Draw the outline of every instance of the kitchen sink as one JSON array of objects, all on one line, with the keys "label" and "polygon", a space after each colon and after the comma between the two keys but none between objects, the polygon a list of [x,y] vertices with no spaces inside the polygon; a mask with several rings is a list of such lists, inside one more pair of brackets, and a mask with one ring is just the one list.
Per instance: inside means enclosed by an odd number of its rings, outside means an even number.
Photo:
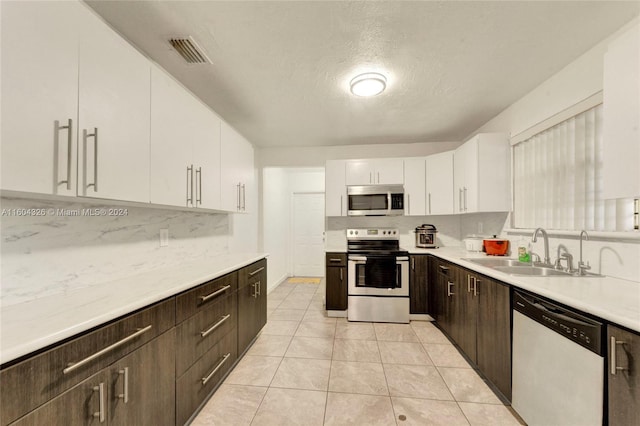
[{"label": "kitchen sink", "polygon": [[478,264],[479,265],[492,268],[499,267],[531,267],[531,263],[525,262],[521,262],[516,259],[503,258],[497,257],[487,257],[485,258],[465,258],[461,260],[463,260]]},{"label": "kitchen sink", "polygon": [[572,276],[573,274],[563,271],[547,267],[531,266],[528,263],[526,267],[518,266],[496,266],[492,268],[500,272],[503,272],[511,275],[532,276]]}]

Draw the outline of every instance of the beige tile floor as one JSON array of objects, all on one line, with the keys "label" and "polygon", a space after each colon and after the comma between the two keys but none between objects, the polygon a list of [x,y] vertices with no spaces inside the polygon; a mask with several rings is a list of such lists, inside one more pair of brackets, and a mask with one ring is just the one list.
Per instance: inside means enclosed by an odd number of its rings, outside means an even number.
[{"label": "beige tile floor", "polygon": [[432,323],[419,321],[409,324],[351,323],[343,319],[327,318],[323,306],[323,285],[285,282],[268,294],[268,322],[253,345],[196,418],[192,425],[294,425],[298,426],[325,425],[520,425],[518,421],[441,332]]}]

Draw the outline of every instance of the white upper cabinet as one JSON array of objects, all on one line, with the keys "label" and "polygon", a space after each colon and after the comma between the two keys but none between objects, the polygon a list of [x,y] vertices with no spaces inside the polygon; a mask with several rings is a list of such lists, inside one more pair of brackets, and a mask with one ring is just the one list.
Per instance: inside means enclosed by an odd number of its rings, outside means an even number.
[{"label": "white upper cabinet", "polygon": [[1,12],[2,90],[1,142],[1,189],[47,194],[76,195],[78,80],[78,55],[79,21],[85,6],[75,2],[4,2],[0,3]]},{"label": "white upper cabinet", "polygon": [[220,119],[198,100],[161,69],[153,66],[151,82],[151,134],[150,195],[151,203],[157,204],[215,209],[220,208]]},{"label": "white upper cabinet", "polygon": [[426,157],[426,215],[442,215],[454,213],[454,166],[453,162],[454,156],[454,151],[448,151]]},{"label": "white upper cabinet", "polygon": [[509,211],[511,206],[510,185],[510,147],[506,135],[498,133],[488,133],[477,135],[454,151],[454,209],[456,213],[490,212]]},{"label": "white upper cabinet", "polygon": [[637,198],[640,194],[640,30],[640,24],[636,24],[611,43],[604,57],[603,103],[604,181],[604,197],[608,199],[623,198]]},{"label": "white upper cabinet", "polygon": [[345,179],[346,165],[347,161],[343,160],[331,160],[326,162],[325,169],[325,216],[347,216],[347,196]]},{"label": "white upper cabinet", "polygon": [[79,127],[78,172],[80,185],[78,195],[92,197],[130,201],[149,202],[150,91],[150,62],[92,13],[86,12],[82,22],[79,55]]},{"label": "white upper cabinet", "polygon": [[237,212],[248,212],[255,208],[255,206],[250,205],[254,189],[255,174],[254,163],[254,153],[252,145],[241,135],[225,122],[221,122],[221,210]]},{"label": "white upper cabinet", "polygon": [[424,157],[408,158],[404,160],[404,172],[405,210],[405,215],[410,216],[423,216],[427,213],[426,208],[426,182],[425,167],[426,161]]},{"label": "white upper cabinet", "polygon": [[346,185],[394,184],[398,184],[402,185],[404,182],[403,159],[371,159],[369,160],[348,160],[346,166]]}]

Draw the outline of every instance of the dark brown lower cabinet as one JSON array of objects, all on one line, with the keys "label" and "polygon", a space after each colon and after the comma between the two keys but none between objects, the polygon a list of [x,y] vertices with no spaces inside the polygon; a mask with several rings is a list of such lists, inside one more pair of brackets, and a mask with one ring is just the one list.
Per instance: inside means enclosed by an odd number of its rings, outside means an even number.
[{"label": "dark brown lower cabinet", "polygon": [[409,292],[410,300],[410,314],[427,314],[429,305],[428,300],[429,255],[410,255],[410,262]]},{"label": "dark brown lower cabinet", "polygon": [[18,426],[61,425],[134,425],[138,424],[175,425],[175,378],[174,374],[175,350],[175,330],[171,329],[110,366],[97,373],[11,424]]},{"label": "dark brown lower cabinet", "polygon": [[432,315],[440,327],[460,348],[471,362],[475,363],[479,369],[507,399],[511,399],[511,309],[510,286],[437,258],[431,262],[435,270],[431,275],[434,281],[431,287]]},{"label": "dark brown lower cabinet", "polygon": [[511,401],[511,305],[510,286],[479,275],[477,285],[478,310],[477,323],[477,366],[483,373],[502,393],[507,399]]},{"label": "dark brown lower cabinet", "polygon": [[640,423],[640,372],[639,368],[640,358],[640,335],[609,324],[607,330],[608,351],[607,355],[608,361],[608,395],[609,425],[616,426],[636,425]]},{"label": "dark brown lower cabinet", "polygon": [[237,358],[237,334],[235,329],[227,334],[180,377],[176,380],[176,425],[184,425],[203,402],[217,386],[225,375],[232,367]]},{"label": "dark brown lower cabinet", "polygon": [[342,311],[348,309],[347,266],[347,257],[345,253],[326,253],[326,266],[325,270],[326,292],[326,310],[337,310]]},{"label": "dark brown lower cabinet", "polygon": [[239,270],[238,275],[238,337],[237,341],[238,347],[237,352],[239,355],[243,354],[254,339],[267,322],[267,299],[266,260],[262,260]]}]

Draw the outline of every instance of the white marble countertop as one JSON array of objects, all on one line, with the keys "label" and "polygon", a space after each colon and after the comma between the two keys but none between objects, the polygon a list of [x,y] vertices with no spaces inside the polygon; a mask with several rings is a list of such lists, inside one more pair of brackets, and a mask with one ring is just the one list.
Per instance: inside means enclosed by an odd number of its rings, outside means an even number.
[{"label": "white marble countertop", "polygon": [[461,259],[487,257],[486,253],[474,253],[458,247],[447,248],[429,249],[410,248],[409,252],[413,254],[431,254],[482,274],[550,299],[636,331],[640,333],[640,283],[606,276],[600,277],[584,277],[562,276],[540,277],[514,276]]},{"label": "white marble countertop", "polygon": [[132,312],[248,265],[268,256],[264,253],[243,253],[241,254],[226,254],[183,264],[178,267],[164,268],[132,276],[128,278],[80,289],[70,292],[38,299],[24,303],[3,307],[0,316],[1,335],[0,340],[0,363],[5,363]]},{"label": "white marble countertop", "polygon": [[[550,299],[636,331],[640,333],[640,283],[606,276],[600,277],[576,277],[568,276],[536,277],[514,276],[461,259],[488,257],[485,253],[467,251],[461,247],[442,247],[435,249],[427,249],[412,247],[408,247],[409,254],[431,254],[493,278]],[[346,252],[346,246],[342,247],[336,244],[326,248],[325,252]]]}]

